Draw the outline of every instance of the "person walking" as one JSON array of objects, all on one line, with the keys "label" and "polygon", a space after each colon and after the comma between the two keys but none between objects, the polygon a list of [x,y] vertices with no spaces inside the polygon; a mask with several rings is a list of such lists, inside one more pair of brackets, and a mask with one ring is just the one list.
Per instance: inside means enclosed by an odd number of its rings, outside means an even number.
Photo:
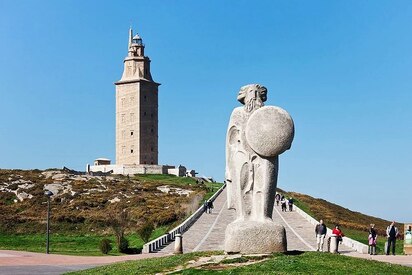
[{"label": "person walking", "polygon": [[315,227],[315,231],[317,242],[317,251],[323,252],[323,247],[324,241],[326,234],[327,230],[326,226],[323,221],[324,220],[320,220],[318,224]]},{"label": "person walking", "polygon": [[376,244],[377,234],[375,228],[374,230],[374,226],[376,225],[372,224],[370,226],[368,238],[369,250],[369,254],[372,255],[376,255]]},{"label": "person walking", "polygon": [[386,255],[389,255],[390,251],[391,246],[392,248],[392,255],[395,255],[395,251],[396,239],[398,237],[399,233],[398,229],[395,225],[395,221],[394,221],[387,227],[386,231],[387,237],[387,242]]},{"label": "person walking", "polygon": [[280,196],[279,192],[278,194],[277,192],[275,196],[276,205],[279,206]]},{"label": "person walking", "polygon": [[293,210],[293,205],[294,201],[292,197],[290,197],[288,201],[289,211],[292,212]]},{"label": "person walking", "polygon": [[208,201],[206,200],[203,205],[204,212],[207,213],[208,213]]},{"label": "person walking", "polygon": [[336,253],[340,254],[339,253],[338,251],[339,243],[342,243],[344,235],[340,228],[339,229],[339,225],[335,225],[335,227],[332,231],[332,235],[335,235],[336,237]]},{"label": "person walking", "polygon": [[208,202],[208,213],[211,214],[212,212],[213,207],[214,209],[213,203],[210,199]]},{"label": "person walking", "polygon": [[287,208],[286,210],[286,198],[283,196],[282,195],[281,202],[281,206],[282,212],[286,212]]}]

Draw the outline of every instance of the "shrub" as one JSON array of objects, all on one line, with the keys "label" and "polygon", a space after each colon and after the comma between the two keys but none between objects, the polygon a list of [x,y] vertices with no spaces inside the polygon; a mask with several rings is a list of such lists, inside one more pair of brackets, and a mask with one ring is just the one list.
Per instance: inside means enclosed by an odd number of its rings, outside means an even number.
[{"label": "shrub", "polygon": [[[121,248],[124,244],[122,246],[122,242],[126,242],[122,239],[126,239],[124,237],[124,233],[129,223],[130,218],[129,217],[129,212],[125,209],[113,209],[109,212],[108,219],[108,225],[111,227],[115,234],[116,239],[116,243],[118,247],[120,252],[123,252]],[[128,248],[128,244],[127,242],[127,246]]]},{"label": "shrub", "polygon": [[100,251],[104,254],[108,254],[112,249],[111,241],[108,239],[102,239],[99,246]]},{"label": "shrub", "polygon": [[152,222],[145,222],[138,228],[137,233],[144,242],[147,243],[149,240],[152,233],[154,229],[154,226]]},{"label": "shrub", "polygon": [[121,237],[119,242],[118,247],[119,252],[124,253],[128,253],[129,247],[129,242],[125,237]]}]

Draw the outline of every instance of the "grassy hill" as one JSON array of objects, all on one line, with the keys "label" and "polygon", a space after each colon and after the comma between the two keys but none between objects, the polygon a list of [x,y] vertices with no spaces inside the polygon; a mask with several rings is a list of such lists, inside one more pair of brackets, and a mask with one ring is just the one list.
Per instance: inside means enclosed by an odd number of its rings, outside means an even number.
[{"label": "grassy hill", "polygon": [[[98,243],[102,236],[111,236],[113,232],[109,224],[121,216],[122,212],[127,211],[127,221],[125,221],[125,233],[130,236],[131,240],[141,246],[142,242],[136,239],[135,231],[141,225],[148,223],[154,224],[155,229],[151,238],[159,236],[173,226],[180,222],[198,208],[204,199],[212,195],[220,185],[215,183],[198,183],[192,178],[183,178],[167,175],[107,176],[91,176],[78,174],[60,170],[0,170],[0,248],[17,249],[25,249],[35,251],[43,249],[44,243],[45,222],[47,207],[47,199],[44,194],[45,189],[50,189],[54,194],[51,199],[51,230],[55,246],[57,242],[65,243],[69,239],[73,240],[73,250],[57,250],[63,253],[70,253],[76,250],[76,246],[81,247],[85,241],[82,237],[86,235],[95,242],[96,253],[98,253]],[[26,245],[33,242],[32,246]]]},{"label": "grassy hill", "polygon": [[[43,251],[45,246],[44,234],[45,230],[46,204],[47,200],[44,194],[45,189],[50,189],[55,193],[51,201],[52,253],[99,255],[98,244],[102,237],[108,236],[113,239],[113,231],[109,224],[125,210],[129,213],[125,233],[132,246],[141,248],[143,241],[137,236],[136,231],[139,226],[146,223],[153,223],[155,228],[150,238],[156,238],[181,221],[196,209],[204,199],[210,197],[220,184],[205,183],[201,184],[192,178],[183,178],[167,175],[137,175],[132,177],[120,176],[92,176],[80,175],[60,170],[0,170],[0,249],[21,249],[33,251]],[[369,224],[374,223],[378,232],[378,252],[382,254],[385,240],[384,233],[389,221],[355,212],[325,200],[294,192],[279,191],[294,198],[297,205],[316,219],[323,219],[330,228],[338,222],[347,236],[366,244]],[[403,242],[397,241],[397,253],[401,253]],[[402,231],[404,226],[398,223],[398,228]]]}]

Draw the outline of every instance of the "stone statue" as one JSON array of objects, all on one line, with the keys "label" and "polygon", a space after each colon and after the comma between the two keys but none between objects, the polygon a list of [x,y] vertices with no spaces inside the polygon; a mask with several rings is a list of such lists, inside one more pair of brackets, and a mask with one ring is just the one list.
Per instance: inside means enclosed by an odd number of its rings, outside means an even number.
[{"label": "stone statue", "polygon": [[257,84],[251,84],[241,87],[237,99],[245,106],[235,108],[231,115],[226,138],[226,171],[225,175],[228,194],[228,209],[236,209],[236,220],[227,226],[225,237],[225,252],[230,253],[268,253],[286,251],[286,233],[284,227],[273,222],[272,215],[277,184],[278,166],[278,156],[290,148],[294,135],[294,127],[293,120],[285,110],[274,106],[263,106],[267,98],[267,88]]}]

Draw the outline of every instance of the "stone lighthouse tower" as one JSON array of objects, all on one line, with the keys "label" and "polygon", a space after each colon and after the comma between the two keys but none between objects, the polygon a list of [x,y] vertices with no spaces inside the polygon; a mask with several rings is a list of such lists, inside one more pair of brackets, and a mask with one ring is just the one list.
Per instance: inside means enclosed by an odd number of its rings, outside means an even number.
[{"label": "stone lighthouse tower", "polygon": [[150,70],[150,58],[144,55],[144,51],[145,47],[140,36],[137,33],[134,37],[131,27],[129,33],[128,54],[124,61],[124,70],[121,79],[115,83],[116,87],[116,165],[158,164],[158,87],[160,84],[153,81]]}]

